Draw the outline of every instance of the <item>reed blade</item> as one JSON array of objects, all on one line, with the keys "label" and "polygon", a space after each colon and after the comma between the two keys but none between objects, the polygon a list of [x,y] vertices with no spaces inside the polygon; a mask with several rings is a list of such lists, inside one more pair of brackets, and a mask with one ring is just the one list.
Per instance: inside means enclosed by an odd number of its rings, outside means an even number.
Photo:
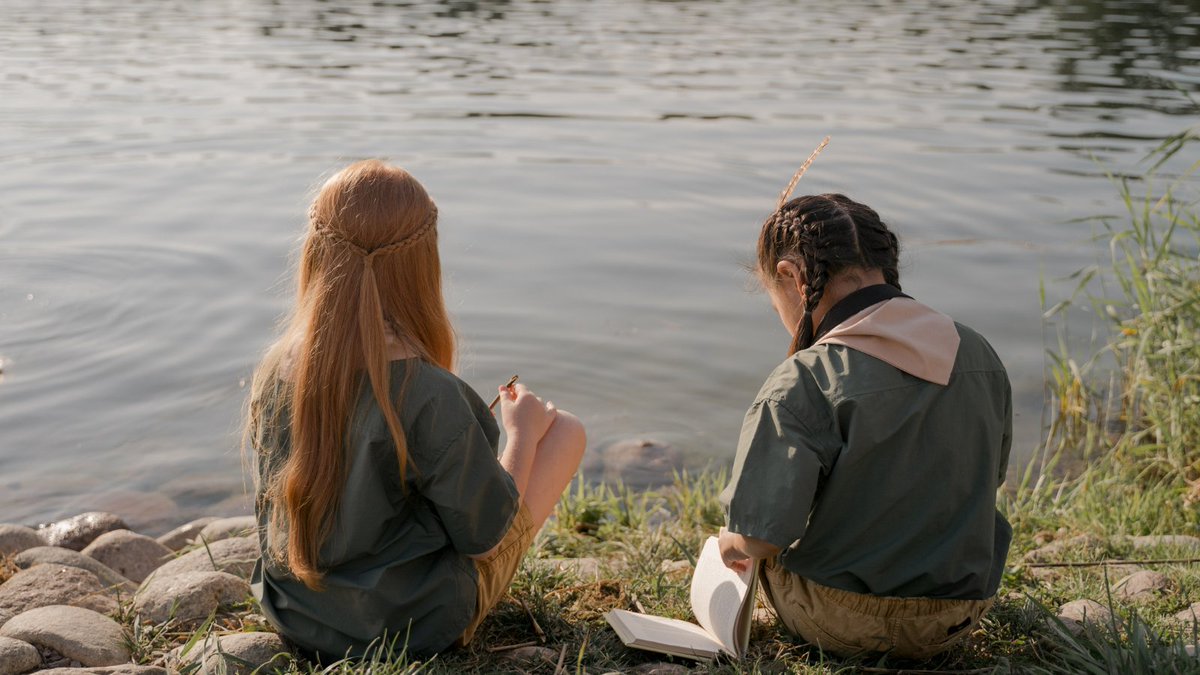
[{"label": "reed blade", "polygon": [[831,136],[826,136],[795,173],[785,189],[781,192],[778,204],[777,209],[783,206],[787,201],[798,182],[817,157],[830,141]]}]

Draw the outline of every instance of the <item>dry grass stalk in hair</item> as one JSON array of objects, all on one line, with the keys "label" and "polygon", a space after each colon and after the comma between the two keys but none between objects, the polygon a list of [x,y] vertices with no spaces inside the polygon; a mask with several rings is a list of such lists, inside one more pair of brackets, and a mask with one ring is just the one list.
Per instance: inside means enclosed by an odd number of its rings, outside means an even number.
[{"label": "dry grass stalk in hair", "polygon": [[829,142],[831,137],[827,135],[823,140],[799,168],[793,176],[787,186],[781,193],[777,207],[777,209],[783,206],[787,201],[798,182],[816,158]]}]

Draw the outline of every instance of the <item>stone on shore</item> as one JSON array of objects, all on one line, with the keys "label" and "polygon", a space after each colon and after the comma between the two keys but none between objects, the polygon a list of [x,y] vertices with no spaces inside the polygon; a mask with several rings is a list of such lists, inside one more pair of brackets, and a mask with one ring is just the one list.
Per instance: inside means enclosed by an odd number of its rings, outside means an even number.
[{"label": "stone on shore", "polygon": [[114,514],[103,512],[88,512],[44,526],[39,531],[46,544],[80,551],[102,534],[115,530],[128,528],[124,521]]},{"label": "stone on shore", "polygon": [[34,669],[41,665],[41,657],[36,647],[22,640],[6,637],[0,637],[0,675],[17,675]]},{"label": "stone on shore", "polygon": [[40,564],[59,565],[80,568],[93,573],[106,588],[131,594],[137,590],[137,585],[103,563],[80,552],[60,547],[40,546],[21,552],[13,560],[20,569],[27,569]]},{"label": "stone on shore", "polygon": [[1135,550],[1141,550],[1158,547],[1185,549],[1200,551],[1200,538],[1189,535],[1147,535],[1130,537],[1129,541]]},{"label": "stone on shore", "polygon": [[253,534],[257,528],[257,521],[255,516],[239,516],[215,520],[204,527],[199,534],[200,539],[209,543],[235,537],[243,537]]},{"label": "stone on shore", "polygon": [[1067,603],[1060,607],[1058,617],[1070,632],[1077,634],[1082,633],[1086,626],[1102,630],[1110,627],[1113,615],[1109,609],[1100,603],[1085,598]]},{"label": "stone on shore", "polygon": [[135,583],[140,583],[152,572],[168,560],[174,554],[172,550],[149,537],[123,529],[104,533],[83,549],[82,553],[102,563]]},{"label": "stone on shore", "polygon": [[126,637],[120,625],[110,618],[89,609],[64,605],[52,605],[29,610],[17,615],[0,627],[0,636],[22,640],[36,646],[47,647],[85,666],[109,666],[129,663],[130,653],[126,644]]},{"label": "stone on shore", "polygon": [[214,516],[197,519],[176,528],[157,538],[157,541],[173,551],[178,551],[190,544],[203,529],[207,525],[220,519]]},{"label": "stone on shore", "polygon": [[1101,552],[1107,548],[1107,542],[1103,539],[1090,534],[1082,534],[1074,537],[1055,540],[1039,548],[1025,554],[1024,561],[1029,563],[1057,562],[1062,560],[1065,552],[1078,551]]},{"label": "stone on shore", "polygon": [[172,499],[161,492],[153,491],[114,490],[109,492],[89,496],[81,506],[103,512],[118,514],[127,525],[123,528],[139,532],[154,531],[161,531],[181,521],[179,505]]},{"label": "stone on shore", "polygon": [[130,663],[115,666],[97,667],[66,667],[47,669],[38,671],[37,675],[170,675],[170,671],[163,667],[146,665],[138,665]]},{"label": "stone on shore", "polygon": [[0,556],[11,556],[31,548],[46,545],[40,534],[31,528],[13,524],[0,524]]},{"label": "stone on shore", "polygon": [[195,675],[250,675],[255,672],[267,672],[273,669],[286,667],[294,658],[278,634],[266,632],[228,634],[207,642],[203,651],[197,650],[186,660],[184,665],[198,663],[200,668]]},{"label": "stone on shore", "polygon": [[254,537],[240,537],[227,539],[201,546],[179,557],[165,563],[157,569],[143,582],[143,586],[154,579],[195,571],[217,571],[226,572],[248,580],[259,557],[258,540]]},{"label": "stone on shore", "polygon": [[595,447],[586,454],[583,460],[583,474],[611,483],[619,482],[630,488],[653,488],[671,484],[674,480],[675,473],[683,467],[683,455],[679,448],[667,443],[649,439],[636,438],[620,440]]},{"label": "stone on shore", "polygon": [[1194,603],[1180,612],[1174,615],[1175,620],[1189,624],[1196,624],[1195,628],[1200,629],[1200,601]]},{"label": "stone on shore", "polygon": [[156,623],[164,623],[172,619],[186,625],[202,621],[214,612],[245,602],[251,593],[250,585],[244,580],[228,573],[211,571],[194,571],[151,579],[141,587],[134,601],[134,609],[143,618]]},{"label": "stone on shore", "polygon": [[1116,583],[1113,588],[1114,595],[1119,598],[1127,600],[1143,600],[1153,598],[1160,594],[1168,591],[1172,584],[1171,579],[1162,573],[1146,570],[1140,570],[1126,576]]},{"label": "stone on shore", "polygon": [[56,565],[37,565],[19,572],[0,586],[0,618],[11,617],[36,608],[54,605],[70,605],[106,614],[117,611],[117,603],[93,572],[75,567]]}]

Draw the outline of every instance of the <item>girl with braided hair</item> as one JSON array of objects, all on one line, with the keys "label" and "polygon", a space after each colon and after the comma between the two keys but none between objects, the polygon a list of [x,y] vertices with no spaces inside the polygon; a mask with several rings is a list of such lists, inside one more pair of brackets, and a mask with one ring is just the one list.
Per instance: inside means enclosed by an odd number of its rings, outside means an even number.
[{"label": "girl with braided hair", "polygon": [[442,299],[436,206],[416,179],[400,168],[363,160],[329,178],[312,203],[299,261],[297,301],[285,329],[256,370],[249,405],[246,440],[257,460],[256,509],[261,556],[253,577],[253,590],[270,622],[304,652],[319,659],[340,659],[394,646],[420,656],[469,642],[486,613],[503,596],[526,549],[576,471],[586,443],[580,420],[540,399],[522,385],[499,388],[506,446],[497,459],[499,428],[486,403],[454,373],[455,337]]},{"label": "girl with braided hair", "polygon": [[897,239],[873,210],[838,193],[788,200],[764,222],[758,241],[758,274],[792,341],[788,357],[767,379],[746,416],[729,485],[722,494],[729,520],[718,541],[727,566],[742,572],[761,559],[759,578],[766,598],[788,629],[830,653],[845,656],[866,652],[887,652],[902,658],[927,658],[943,651],[973,630],[994,600],[1011,538],[1011,528],[995,507],[996,492],[1005,477],[1011,438],[1011,392],[1005,369],[991,347],[980,335],[900,292]]}]

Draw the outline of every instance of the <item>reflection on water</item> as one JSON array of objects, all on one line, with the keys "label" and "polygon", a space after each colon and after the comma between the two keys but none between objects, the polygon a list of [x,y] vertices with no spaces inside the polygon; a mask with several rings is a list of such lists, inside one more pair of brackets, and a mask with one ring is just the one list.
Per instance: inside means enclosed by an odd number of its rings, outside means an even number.
[{"label": "reflection on water", "polygon": [[307,196],[322,175],[359,156],[385,156],[414,170],[439,202],[449,301],[464,343],[463,377],[484,391],[513,373],[586,419],[600,465],[612,464],[603,451],[626,439],[651,439],[695,462],[728,461],[744,409],[787,345],[786,336],[743,272],[759,224],[797,164],[825,133],[834,141],[801,184],[801,191],[842,191],[877,208],[905,241],[905,289],[988,335],[1011,369],[1018,399],[1018,454],[1027,454],[1039,438],[1043,341],[1037,286],[1092,262],[1099,252],[1078,217],[1118,210],[1104,170],[1132,171],[1155,140],[1195,122],[1195,110],[1177,88],[1194,93],[1200,84],[1200,15],[1193,3],[1110,1],[746,2],[291,2],[201,3],[13,0],[0,27],[0,357],[0,521],[32,522],[95,506],[138,503],[137,494],[166,494],[140,500],[173,517],[245,508],[236,434],[245,381],[287,300],[286,262],[301,225]]}]

